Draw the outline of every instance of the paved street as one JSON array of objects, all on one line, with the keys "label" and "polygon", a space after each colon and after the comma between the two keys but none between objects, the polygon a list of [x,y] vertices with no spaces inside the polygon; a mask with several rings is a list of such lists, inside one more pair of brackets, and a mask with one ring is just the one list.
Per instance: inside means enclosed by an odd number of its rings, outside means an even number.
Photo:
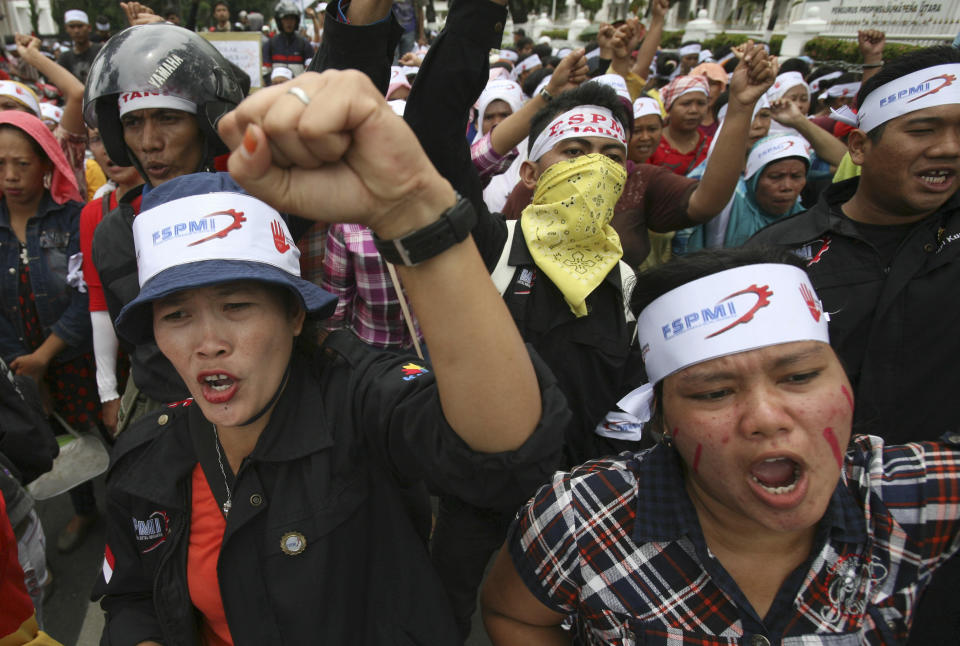
[{"label": "paved street", "polygon": [[[88,614],[90,591],[102,564],[104,539],[104,525],[102,521],[95,525],[85,541],[71,554],[60,554],[56,548],[56,539],[59,531],[74,514],[67,494],[49,500],[38,502],[37,507],[47,538],[47,550],[48,560],[54,579],[52,591],[45,605],[45,630],[64,645],[93,646],[99,642],[99,629],[93,639],[80,639],[80,631]],[[102,508],[103,498],[103,477],[95,481],[98,507]]]}]

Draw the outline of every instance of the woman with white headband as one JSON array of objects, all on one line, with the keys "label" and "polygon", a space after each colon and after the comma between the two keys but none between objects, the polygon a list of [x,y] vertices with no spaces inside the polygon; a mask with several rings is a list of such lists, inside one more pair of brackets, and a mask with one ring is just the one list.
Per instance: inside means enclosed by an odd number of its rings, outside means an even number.
[{"label": "woman with white headband", "polygon": [[[753,146],[748,156],[744,173],[730,202],[728,216],[723,224],[722,247],[740,247],[754,234],[769,224],[802,210],[799,196],[805,185],[810,159],[806,141],[802,137],[788,136],[771,136],[762,139]],[[707,248],[710,244],[709,233],[705,224],[694,228],[686,243],[686,252]]]},{"label": "woman with white headband", "polygon": [[[960,549],[960,445],[931,443],[889,446],[876,436],[850,436],[855,402],[843,367],[829,344],[826,314],[799,259],[785,251],[743,249],[700,253],[676,260],[641,276],[632,297],[649,385],[625,397],[620,406],[643,419],[660,440],[653,449],[589,464],[554,477],[519,514],[488,578],[483,597],[485,624],[496,646],[573,643],[580,644],[893,644],[905,641],[915,608],[932,571]],[[560,626],[572,615],[570,634]]]},{"label": "woman with white headband", "polygon": [[[138,644],[456,644],[458,639],[449,604],[428,558],[429,508],[424,483],[480,504],[511,506],[555,463],[566,409],[547,371],[530,357],[469,236],[475,212],[434,169],[414,137],[362,72],[304,73],[286,85],[263,89],[221,120],[220,132],[234,149],[228,165],[236,181],[274,206],[239,191],[223,174],[201,173],[175,178],[149,191],[133,224],[141,291],[117,317],[117,333],[134,344],[153,338],[193,396],[147,415],[118,438],[108,479],[109,518],[103,571],[95,590],[107,614],[103,643]],[[336,332],[318,342],[308,323],[331,313],[335,298],[299,276],[299,253],[278,210],[322,221],[356,222],[371,227],[381,254],[396,265],[431,349],[432,365],[367,347],[349,333]]]}]

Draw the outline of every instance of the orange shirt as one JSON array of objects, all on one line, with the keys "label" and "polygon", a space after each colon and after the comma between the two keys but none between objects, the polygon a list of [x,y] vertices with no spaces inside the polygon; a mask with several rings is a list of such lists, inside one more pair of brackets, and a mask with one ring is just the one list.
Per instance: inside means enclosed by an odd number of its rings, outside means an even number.
[{"label": "orange shirt", "polygon": [[199,610],[203,618],[201,629],[202,643],[208,646],[233,646],[233,640],[227,623],[218,581],[217,564],[226,525],[225,521],[199,463],[194,466],[192,477],[192,501],[187,572],[189,592],[192,604]]}]

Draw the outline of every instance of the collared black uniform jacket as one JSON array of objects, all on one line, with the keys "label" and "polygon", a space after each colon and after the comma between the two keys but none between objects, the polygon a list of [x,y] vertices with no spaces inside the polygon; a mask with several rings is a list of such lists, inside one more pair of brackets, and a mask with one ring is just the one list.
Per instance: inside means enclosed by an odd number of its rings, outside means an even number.
[{"label": "collared black uniform jacket", "polygon": [[960,193],[955,193],[941,209],[918,224],[903,240],[892,262],[884,267],[874,247],[860,236],[852,222],[843,216],[839,208],[853,196],[859,180],[855,178],[829,187],[813,209],[771,225],[753,236],[748,244],[775,244],[789,246],[808,259],[808,273],[829,315],[831,344],[843,361],[856,393],[855,431],[879,435],[891,444],[938,439],[944,432],[960,430],[960,409],[956,405],[960,373]]},{"label": "collared black uniform jacket", "polygon": [[[567,421],[563,399],[544,365],[534,357],[542,391],[543,415],[535,432],[517,452],[481,455],[470,450],[444,421],[430,365],[406,357],[370,350],[347,332],[333,333],[315,359],[294,359],[290,381],[254,451],[239,468],[218,565],[218,577],[226,615],[236,644],[261,646],[303,644],[419,644],[435,646],[460,643],[447,601],[430,564],[424,540],[407,511],[399,491],[422,478],[430,485],[481,506],[517,506],[537,483],[547,480],[559,458],[559,433]],[[151,638],[169,646],[198,644],[195,612],[190,602],[186,574],[192,471],[197,462],[190,433],[214,443],[213,428],[194,403],[151,414],[120,436],[107,481],[108,526],[106,567],[94,590],[107,614],[102,644],[128,646]],[[294,531],[305,539],[305,549],[288,555],[281,546]]]}]

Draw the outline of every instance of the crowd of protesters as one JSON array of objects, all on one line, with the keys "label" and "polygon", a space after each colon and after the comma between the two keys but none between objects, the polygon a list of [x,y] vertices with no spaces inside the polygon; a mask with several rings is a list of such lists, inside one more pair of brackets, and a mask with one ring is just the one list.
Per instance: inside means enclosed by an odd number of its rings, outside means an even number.
[{"label": "crowd of protesters", "polygon": [[[949,402],[960,381],[960,310],[950,305],[960,265],[960,49],[945,44],[883,61],[884,32],[859,31],[860,66],[773,56],[761,41],[711,52],[693,40],[672,51],[660,46],[668,0],[652,0],[647,25],[634,17],[599,27],[595,41],[576,49],[518,34],[504,47],[507,0],[456,0],[439,35],[429,32],[420,1],[359,0],[308,7],[281,0],[268,18],[218,1],[206,27],[172,9],[121,2],[129,26],[118,29],[75,8],[64,12],[67,46],[18,33],[0,56],[0,247],[7,260],[0,298],[0,644],[57,644],[42,610],[50,580],[45,532],[27,485],[58,466],[56,432],[96,436],[111,453],[104,500],[88,480],[69,490],[75,516],[56,532],[55,549],[74,551],[98,521],[107,525],[104,558],[92,595],[104,612],[103,644],[463,644],[478,607],[494,644],[957,644],[960,622],[960,416]],[[256,83],[197,32],[260,32],[263,65]]]}]

